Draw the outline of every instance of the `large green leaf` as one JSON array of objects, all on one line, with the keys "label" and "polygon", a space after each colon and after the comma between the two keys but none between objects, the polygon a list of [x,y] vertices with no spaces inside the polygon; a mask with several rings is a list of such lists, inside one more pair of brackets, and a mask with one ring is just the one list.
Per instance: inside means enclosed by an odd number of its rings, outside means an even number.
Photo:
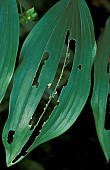
[{"label": "large green leaf", "polygon": [[[27,151],[27,154],[34,148],[40,144],[51,139],[56,137],[63,133],[72,125],[79,115],[84,106],[88,96],[90,90],[91,76],[91,69],[95,55],[96,47],[94,36],[93,24],[89,10],[84,0],[61,0],[47,12],[45,16],[40,20],[30,33],[25,41],[20,54],[20,60],[21,62],[15,74],[14,79],[14,83],[11,95],[10,102],[10,111],[7,122],[6,122],[3,133],[3,141],[6,151],[7,165],[10,166],[15,163],[22,159],[25,156],[21,156],[17,161],[12,162],[17,155],[18,155],[25,144],[28,140],[34,130],[30,130],[30,126],[29,123],[36,108],[47,86],[53,83],[55,75],[60,59],[62,55],[64,45],[67,33],[69,30],[68,46],[71,39],[72,40],[76,40],[76,42],[73,67],[67,85],[63,88],[59,98],[59,105],[56,106],[48,119],[42,127],[42,129],[32,145],[31,145]],[[38,81],[38,86],[32,86],[33,80],[41,60],[43,56],[47,52],[49,53],[49,57],[45,63],[41,71]],[[59,80],[62,76],[63,71],[68,57],[68,48],[67,46],[65,57],[65,62]],[[12,140],[9,144],[7,141],[8,135],[12,135]],[[56,91],[56,87],[50,97],[55,95]],[[45,108],[43,114],[45,114]]]},{"label": "large green leaf", "polygon": [[0,102],[1,102],[4,96],[8,85],[11,79],[14,69],[16,58],[18,46],[19,38],[19,20],[18,13],[17,9],[16,0],[0,0]]},{"label": "large green leaf", "polygon": [[107,72],[108,61],[110,54],[110,18],[109,18],[106,24],[105,30],[104,31],[99,38],[97,46],[97,52],[95,61],[94,66],[94,85],[93,94],[91,102],[92,107],[95,120],[96,128],[99,140],[107,160],[109,160],[110,158],[110,130],[106,130],[105,127],[105,116],[106,112],[107,98],[109,92],[110,84],[109,86],[110,77],[110,73]]}]

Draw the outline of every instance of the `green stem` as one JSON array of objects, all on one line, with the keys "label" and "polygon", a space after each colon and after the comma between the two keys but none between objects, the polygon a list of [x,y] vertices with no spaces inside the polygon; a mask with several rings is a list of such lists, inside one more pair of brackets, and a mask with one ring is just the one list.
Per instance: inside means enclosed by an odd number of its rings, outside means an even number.
[{"label": "green stem", "polygon": [[18,1],[20,8],[20,13],[23,14],[22,5],[21,1],[23,0],[18,0]]}]

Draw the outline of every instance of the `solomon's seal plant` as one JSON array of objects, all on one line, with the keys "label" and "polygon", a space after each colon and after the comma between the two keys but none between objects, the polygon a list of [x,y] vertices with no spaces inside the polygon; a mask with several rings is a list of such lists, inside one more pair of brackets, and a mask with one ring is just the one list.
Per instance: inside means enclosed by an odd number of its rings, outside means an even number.
[{"label": "solomon's seal plant", "polygon": [[[105,129],[104,125],[105,121],[106,105],[109,92],[109,83],[110,73],[107,68],[108,66],[108,60],[110,53],[109,37],[110,35],[110,19],[108,19],[105,29],[98,41],[97,48],[94,34],[94,28],[90,12],[84,0],[61,0],[52,7],[37,23],[24,41],[19,57],[19,63],[14,73],[14,71],[19,41],[19,32],[20,22],[24,22],[27,23],[35,18],[36,14],[33,8],[23,12],[18,14],[17,4],[16,0],[0,0],[0,48],[0,100],[1,102],[12,77],[13,75],[13,85],[9,102],[9,115],[3,130],[2,138],[6,153],[6,162],[8,167],[16,163],[22,159],[37,146],[47,141],[60,135],[69,129],[73,124],[81,112],[86,102],[89,95],[91,84],[91,72],[94,61],[94,88],[91,103],[98,137],[102,148],[106,158],[108,161],[110,158],[110,131]],[[68,79],[62,88],[60,94],[58,94],[58,89],[62,80],[66,68],[70,62],[70,44],[75,43],[75,50],[72,54],[71,70],[69,74]],[[45,92],[48,93],[47,101],[44,108],[41,110],[40,114],[36,111]],[[56,101],[51,112],[47,112],[49,106],[52,100]],[[35,137],[30,146],[26,147],[26,146],[34,132]],[[59,64],[63,60],[61,68]],[[35,115],[38,115],[36,121],[35,120]],[[38,127],[38,132],[35,131]]]}]

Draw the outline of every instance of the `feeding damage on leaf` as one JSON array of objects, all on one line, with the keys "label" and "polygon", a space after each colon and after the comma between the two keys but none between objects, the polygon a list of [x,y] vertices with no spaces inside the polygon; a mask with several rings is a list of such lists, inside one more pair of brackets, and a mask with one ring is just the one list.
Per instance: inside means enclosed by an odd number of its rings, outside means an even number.
[{"label": "feeding damage on leaf", "polygon": [[38,81],[40,73],[46,61],[47,59],[48,61],[49,56],[49,52],[45,52],[43,55],[42,60],[41,58],[40,64],[38,68],[37,73],[36,73],[33,81],[32,86],[34,86],[38,87],[39,83]]},{"label": "feeding damage on leaf", "polygon": [[82,70],[82,65],[80,63],[78,66],[79,71],[80,70]]},{"label": "feeding damage on leaf", "polygon": [[16,131],[10,130],[8,134],[8,138],[7,141],[10,145],[13,141],[15,132]]},{"label": "feeding damage on leaf", "polygon": [[[43,95],[35,111],[29,122],[29,126],[30,130],[34,130],[32,134],[29,139],[24,146],[21,151],[12,162],[14,163],[15,162],[20,158],[28,153],[28,149],[32,144],[38,136],[41,130],[51,114],[55,107],[59,106],[60,103],[58,98],[60,94],[63,87],[64,86],[59,84],[62,82],[63,83],[65,87],[67,83],[72,69],[73,61],[73,52],[69,49],[67,50],[69,50],[67,54],[65,54],[67,47],[66,45],[64,45],[63,52],[57,68],[57,69],[53,82],[49,84],[48,85],[45,90]],[[34,82],[37,80],[37,82],[39,81],[40,73],[43,68],[45,62],[48,58],[49,57],[49,53],[44,53],[44,56],[46,57],[43,57],[40,65],[35,77]],[[69,72],[68,75],[65,75],[68,70],[69,68]],[[62,80],[66,78],[66,82]],[[39,70],[39,75],[38,73]],[[69,47],[69,45],[67,46]]]},{"label": "feeding damage on leaf", "polygon": [[[35,115],[34,113],[31,119],[30,118],[29,125],[31,131],[34,128],[39,129],[38,132],[41,130],[43,122],[46,122],[48,120],[49,116],[55,107],[59,105],[60,103],[58,97],[59,96],[64,85],[66,85],[69,78],[69,76],[71,72],[73,61],[72,51],[71,54],[71,58],[70,55],[70,51],[69,46],[64,45],[63,52],[62,56],[59,62],[58,68],[57,68],[55,76],[53,82],[48,84],[39,103],[35,111]],[[66,50],[67,47],[68,48],[68,52],[69,53],[65,54]],[[40,76],[40,73],[38,77],[36,73],[37,80]],[[40,72],[42,68],[40,70],[40,66],[39,65]],[[37,134],[36,132],[36,136],[38,136]],[[70,44],[70,42],[67,43]],[[69,70],[68,72],[66,71]],[[48,58],[47,56],[46,58]],[[44,58],[43,60],[45,60]],[[66,56],[63,56],[64,55]],[[44,64],[44,61],[43,62]]]},{"label": "feeding damage on leaf", "polygon": [[[19,161],[38,145],[60,135],[70,128],[79,115],[84,106],[89,94],[91,70],[95,55],[96,50],[93,26],[91,16],[85,1],[79,0],[61,0],[46,13],[46,14],[37,24],[32,30],[26,39],[21,50],[20,54],[23,58],[15,73],[13,87],[10,99],[10,105],[9,116],[5,125],[3,133],[3,141],[5,146],[7,158],[7,165],[10,166]],[[7,144],[6,138],[11,129],[15,130],[15,134],[11,145]],[[73,49],[75,48],[74,55],[70,49],[71,44]],[[69,66],[70,72],[66,71]]]}]

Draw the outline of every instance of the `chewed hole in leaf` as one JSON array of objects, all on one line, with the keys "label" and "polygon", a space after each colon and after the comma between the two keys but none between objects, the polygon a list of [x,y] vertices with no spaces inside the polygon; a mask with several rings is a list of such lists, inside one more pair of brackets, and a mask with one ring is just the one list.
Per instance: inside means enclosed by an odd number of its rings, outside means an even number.
[{"label": "chewed hole in leaf", "polygon": [[107,68],[107,72],[109,75],[110,71],[110,64],[108,62]]},{"label": "chewed hole in leaf", "polygon": [[47,86],[40,101],[35,111],[35,112],[29,122],[29,126],[31,131],[37,123],[38,125],[39,117],[40,117],[42,112],[43,112],[45,106],[49,99],[49,93],[47,93],[48,88]]},{"label": "chewed hole in leaf", "polygon": [[38,87],[39,83],[38,81],[40,74],[41,71],[46,61],[47,59],[48,61],[49,56],[49,52],[44,52],[44,54],[41,60],[40,64],[36,73],[33,81],[32,86],[34,86]]},{"label": "chewed hole in leaf", "polygon": [[26,152],[23,148],[21,151],[15,158],[12,162],[14,164],[21,156],[25,156],[27,154],[27,150]]},{"label": "chewed hole in leaf", "polygon": [[107,101],[106,109],[105,122],[105,129],[108,130],[110,129],[110,94],[108,94]]},{"label": "chewed hole in leaf", "polygon": [[110,56],[109,54],[108,63],[110,66]]},{"label": "chewed hole in leaf", "polygon": [[[40,127],[42,127],[43,122],[46,121],[51,113],[55,106],[57,106],[61,103],[58,100],[58,98],[62,89],[63,86],[66,86],[67,83],[69,78],[72,67],[73,61],[73,55],[70,54],[68,50],[68,53],[69,55],[65,57],[65,56],[62,55],[55,75],[54,80],[52,83],[48,83],[48,84],[40,101],[36,109],[35,114],[34,113],[30,121],[29,122],[29,126],[31,131],[34,127],[34,126],[38,126],[39,128],[40,122],[42,122]],[[41,118],[39,123],[39,117],[43,117]],[[40,113],[43,113],[43,116],[41,116],[42,114]],[[68,46],[64,47],[67,48],[67,47]],[[44,113],[45,111],[45,115]],[[53,106],[53,109],[52,108]],[[46,117],[46,120],[45,119]]]},{"label": "chewed hole in leaf", "polygon": [[[25,153],[35,140],[36,139],[45,123],[48,119],[55,107],[59,107],[60,104],[59,97],[62,90],[63,86],[66,86],[67,83],[71,73],[73,62],[73,53],[69,52],[68,53],[68,57],[63,55],[62,56],[59,63],[55,76],[53,82],[49,82],[40,101],[36,109],[36,110],[31,119],[29,122],[29,126],[30,130],[34,130],[32,133],[32,134],[29,139],[26,143],[21,152],[16,158],[16,160],[20,158],[21,155],[22,157],[24,153]],[[66,47],[67,49],[67,46]]]},{"label": "chewed hole in leaf", "polygon": [[72,39],[70,41],[69,39],[70,33],[68,29],[66,37],[65,43],[67,46],[69,41],[69,49],[70,49],[74,52],[75,51],[75,47],[76,41]]},{"label": "chewed hole in leaf", "polygon": [[[63,49],[62,56],[59,63],[56,73],[53,83],[49,82],[46,89],[45,90],[43,95],[36,109],[35,114],[34,113],[29,123],[30,130],[32,130],[39,120],[39,118],[42,112],[44,112],[44,109],[46,105],[46,103],[48,103],[50,97],[52,97],[53,98],[51,95],[55,96],[51,101],[54,105],[59,105],[59,102],[57,102],[58,94],[55,95],[56,91],[53,90],[56,88],[56,90],[60,88],[61,86],[66,85],[67,81],[68,80],[72,65],[73,61],[73,57],[72,55],[73,53],[71,49],[70,51],[70,45],[73,45],[73,50],[75,46],[75,40],[69,40],[69,35],[70,35],[69,31],[67,31],[65,43],[69,42],[68,43],[68,46],[65,44]],[[33,82],[33,85],[37,85],[35,84],[38,83],[38,78],[39,80],[41,70],[42,70],[44,65],[46,61],[49,57],[49,52],[45,52],[41,62],[39,66],[38,70],[35,76],[35,78]],[[57,85],[57,89],[56,87]],[[69,54],[66,54],[67,53]],[[61,92],[61,89],[60,90]]]},{"label": "chewed hole in leaf", "polygon": [[8,134],[8,138],[7,141],[10,145],[12,143],[14,138],[15,132],[14,130],[10,130]]},{"label": "chewed hole in leaf", "polygon": [[78,66],[79,71],[80,70],[82,70],[82,65],[80,63]]}]

